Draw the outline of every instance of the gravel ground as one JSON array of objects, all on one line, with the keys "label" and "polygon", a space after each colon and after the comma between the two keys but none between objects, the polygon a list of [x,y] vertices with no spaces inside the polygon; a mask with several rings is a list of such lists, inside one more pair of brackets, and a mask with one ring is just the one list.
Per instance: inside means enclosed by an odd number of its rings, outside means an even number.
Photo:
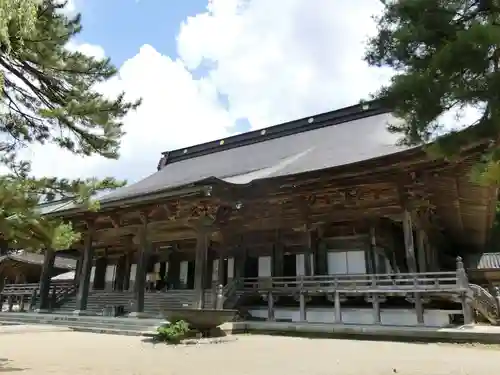
[{"label": "gravel ground", "polygon": [[296,375],[354,375],[409,374],[442,375],[446,374],[461,375],[499,375],[500,351],[497,347],[449,345],[443,344],[414,344],[324,339],[316,339],[241,335],[237,340],[218,344],[183,346],[172,347],[161,344],[154,345],[137,337],[119,336],[62,331],[31,331],[24,329],[17,334],[0,332],[0,373],[8,372],[39,375],[52,374],[77,375],[84,374],[113,375],[157,374],[168,375],[204,374],[231,375],[275,375],[279,374]]}]

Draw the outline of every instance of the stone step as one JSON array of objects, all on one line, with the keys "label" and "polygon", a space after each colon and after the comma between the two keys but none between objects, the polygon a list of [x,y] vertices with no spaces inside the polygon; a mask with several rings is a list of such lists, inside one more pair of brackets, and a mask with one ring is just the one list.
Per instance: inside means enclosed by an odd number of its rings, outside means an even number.
[{"label": "stone step", "polygon": [[[146,294],[144,304],[144,310],[146,313],[157,314],[166,306],[175,308],[186,307],[192,305],[193,297],[193,293],[178,292],[173,293],[168,293]],[[96,293],[89,296],[87,307],[87,311],[94,313],[101,313],[103,309],[106,305],[122,305],[126,307],[131,305],[131,294],[108,293],[104,292],[102,293]],[[76,299],[74,296],[58,308],[58,311],[63,312],[70,312],[76,310]],[[210,305],[212,303],[208,295],[205,302]]]},{"label": "stone step", "polygon": [[93,317],[85,316],[66,316],[54,314],[20,313],[2,313],[0,316],[0,324],[12,324],[16,323],[24,325],[30,324],[36,324],[62,326],[81,331],[101,333],[123,334],[128,335],[152,335],[156,332],[156,328],[166,321],[159,319],[116,318]]},{"label": "stone step", "polygon": [[156,324],[162,320],[157,319],[141,318],[115,317],[117,318],[109,317],[90,316],[80,315],[67,315],[39,313],[17,313],[13,312],[11,313],[0,313],[0,320],[7,321],[14,320],[19,321],[30,320],[35,320],[39,321],[43,320],[52,321],[77,322],[88,322],[92,323],[97,322],[102,322],[106,323],[110,322],[115,323],[119,323],[125,325],[141,326],[146,325]]},{"label": "stone step", "polygon": [[153,337],[156,333],[156,331],[138,331],[134,330],[116,329],[105,328],[99,329],[101,328],[83,327],[67,327],[75,331],[80,332],[84,332],[104,334],[122,335],[129,336],[134,336]]}]

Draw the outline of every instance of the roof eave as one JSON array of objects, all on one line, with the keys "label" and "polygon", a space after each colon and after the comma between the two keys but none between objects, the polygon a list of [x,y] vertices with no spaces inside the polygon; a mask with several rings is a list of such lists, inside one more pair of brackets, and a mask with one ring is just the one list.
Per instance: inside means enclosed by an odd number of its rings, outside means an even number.
[{"label": "roof eave", "polygon": [[[210,185],[192,185],[182,187],[178,187],[171,189],[167,189],[147,194],[137,194],[124,198],[101,203],[99,210],[109,210],[117,208],[122,208],[147,203],[151,203],[160,199],[201,195],[209,196],[211,189]],[[89,211],[82,206],[79,206],[65,210],[57,211],[45,214],[44,216],[51,217],[69,216],[87,212]]]}]

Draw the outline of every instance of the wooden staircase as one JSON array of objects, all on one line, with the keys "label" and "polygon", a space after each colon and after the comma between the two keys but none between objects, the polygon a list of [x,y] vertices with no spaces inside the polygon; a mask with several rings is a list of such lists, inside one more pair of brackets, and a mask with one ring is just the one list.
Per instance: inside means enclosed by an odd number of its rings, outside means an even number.
[{"label": "wooden staircase", "polygon": [[[40,291],[38,283],[32,283],[30,284],[8,284],[4,286],[0,293],[0,306],[7,305],[9,311],[13,308],[14,304],[19,311],[33,310],[39,307],[39,295]],[[52,282],[49,291],[50,304],[51,308],[56,308],[66,301],[69,298],[76,294],[76,286],[73,282],[63,281],[56,282]]]},{"label": "wooden staircase", "polygon": [[[194,307],[195,292],[192,290],[170,290],[165,292],[146,292],[144,299],[144,313],[153,316],[159,316],[163,308],[168,306],[173,308],[190,307]],[[125,315],[133,311],[135,297],[133,292],[101,291],[93,291],[89,293],[86,312],[96,315],[102,315],[104,309],[108,306],[123,306]],[[53,312],[57,313],[68,314],[77,309],[76,300],[76,296],[66,300],[58,309]],[[212,307],[212,290],[205,290],[205,305]]]}]

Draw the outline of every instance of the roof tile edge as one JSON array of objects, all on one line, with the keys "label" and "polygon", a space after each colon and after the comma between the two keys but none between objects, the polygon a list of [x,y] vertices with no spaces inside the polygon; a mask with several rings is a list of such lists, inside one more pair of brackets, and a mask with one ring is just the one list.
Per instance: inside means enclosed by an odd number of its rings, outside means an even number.
[{"label": "roof tile edge", "polygon": [[389,112],[388,108],[384,108],[379,100],[375,100],[362,103],[332,111],[291,121],[261,129],[256,130],[200,144],[164,152],[158,164],[158,170],[172,163],[217,152],[286,136],[303,132],[340,124],[362,118],[370,117],[380,114]]}]

